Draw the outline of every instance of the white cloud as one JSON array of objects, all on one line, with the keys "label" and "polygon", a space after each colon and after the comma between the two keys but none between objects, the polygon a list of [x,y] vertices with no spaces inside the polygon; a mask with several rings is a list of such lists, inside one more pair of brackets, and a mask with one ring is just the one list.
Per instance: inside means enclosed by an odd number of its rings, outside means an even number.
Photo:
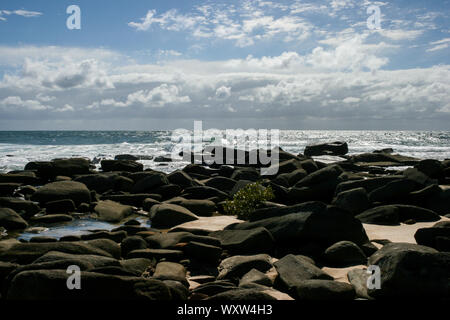
[{"label": "white cloud", "polygon": [[415,39],[423,34],[425,32],[422,30],[404,30],[400,29],[396,30],[388,30],[382,29],[377,31],[383,36],[390,39],[395,41],[406,40],[411,40]]},{"label": "white cloud", "polygon": [[28,99],[30,100],[23,100],[21,97],[17,96],[9,96],[0,101],[0,106],[5,107],[16,107],[25,108],[31,110],[43,110],[50,109],[50,107],[45,105],[42,105],[39,101]]},{"label": "white cloud", "polygon": [[278,55],[214,61],[178,59],[149,64],[130,64],[121,66],[114,63],[106,55],[104,59],[70,59],[66,62],[41,58],[25,60],[16,73],[5,75],[0,82],[0,117],[6,115],[19,119],[27,115],[22,110],[31,110],[36,113],[35,119],[52,119],[63,118],[70,114],[70,119],[96,119],[105,117],[118,119],[139,118],[201,119],[208,118],[220,119],[226,117],[280,119],[285,116],[290,119],[311,117],[332,119],[351,117],[366,119],[391,119],[401,117],[420,119],[424,117],[442,118],[450,115],[447,104],[450,99],[450,66],[444,65],[428,68],[405,70],[382,70],[388,58],[384,54],[385,45],[367,45],[363,37],[346,40],[339,44],[332,42],[302,54],[289,50]]},{"label": "white cloud", "polygon": [[217,89],[215,93],[215,97],[220,100],[224,100],[230,97],[231,95],[231,87],[222,86],[218,88]]},{"label": "white cloud", "polygon": [[361,99],[356,97],[348,97],[344,99],[341,101],[348,104],[356,103],[360,102]]},{"label": "white cloud", "polygon": [[438,41],[430,42],[430,46],[431,44],[433,47],[426,50],[427,52],[431,52],[441,50],[450,47],[450,38],[446,38]]},{"label": "white cloud", "polygon": [[65,112],[70,111],[72,112],[76,110],[70,105],[69,104],[65,104],[64,107],[60,108],[57,108],[52,111],[57,112]]},{"label": "white cloud", "polygon": [[8,19],[4,16],[16,15],[28,18],[33,17],[37,17],[42,15],[42,13],[40,12],[34,11],[30,11],[21,9],[19,10],[12,10],[14,11],[8,10],[0,10],[0,21],[5,21]]},{"label": "white cloud", "polygon": [[299,16],[294,14],[294,9],[289,11],[287,6],[261,1],[244,1],[238,9],[230,4],[197,6],[195,11],[183,14],[174,9],[162,13],[158,15],[156,10],[149,10],[139,22],[128,22],[129,26],[139,31],[145,31],[156,25],[163,30],[172,31],[184,31],[190,33],[194,38],[215,40],[219,39],[233,41],[237,47],[244,47],[252,45],[259,41],[281,37],[285,41],[296,41],[309,38],[313,25]]}]

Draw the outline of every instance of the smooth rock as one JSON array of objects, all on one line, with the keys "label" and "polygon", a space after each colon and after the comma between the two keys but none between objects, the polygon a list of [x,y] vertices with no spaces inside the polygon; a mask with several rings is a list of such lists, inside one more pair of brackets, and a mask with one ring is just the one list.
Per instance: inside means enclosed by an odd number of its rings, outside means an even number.
[{"label": "smooth rock", "polygon": [[99,201],[97,205],[95,206],[94,210],[98,215],[99,219],[103,221],[114,222],[118,222],[122,220],[128,216],[132,214],[133,210],[131,206],[126,206],[116,202],[109,200]]},{"label": "smooth rock", "polygon": [[271,257],[266,254],[257,254],[259,255],[241,256],[234,256],[224,259],[220,264],[218,268],[219,274],[217,277],[218,280],[227,279],[238,279],[251,270],[256,269],[262,272],[265,272],[271,268],[272,268]]},{"label": "smooth rock", "polygon": [[369,258],[369,265],[376,265],[380,268],[381,280],[381,285],[380,289],[369,289],[368,294],[373,297],[382,299],[424,297],[431,298],[448,299],[450,296],[450,283],[448,280],[450,277],[450,253],[441,253],[432,248],[418,245],[403,243],[391,243],[384,246]]},{"label": "smooth rock", "polygon": [[339,266],[343,267],[347,266],[365,264],[367,263],[367,258],[362,249],[358,247],[355,243],[348,241],[340,241],[327,248],[324,253],[323,258],[327,263],[333,266]]},{"label": "smooth rock", "polygon": [[28,223],[18,214],[12,209],[6,208],[0,208],[0,226],[5,228],[8,230],[13,230],[24,229],[28,227]]},{"label": "smooth rock", "polygon": [[32,195],[31,200],[36,201],[42,204],[46,204],[48,202],[59,200],[70,199],[77,205],[83,203],[90,203],[91,199],[90,192],[85,185],[79,182],[71,181],[61,181],[47,184],[40,188],[39,188],[37,192]]},{"label": "smooth rock", "polygon": [[150,212],[151,223],[153,227],[158,228],[170,228],[177,225],[190,221],[196,220],[199,218],[187,209],[180,206],[173,204],[169,204],[163,203],[152,206]]}]

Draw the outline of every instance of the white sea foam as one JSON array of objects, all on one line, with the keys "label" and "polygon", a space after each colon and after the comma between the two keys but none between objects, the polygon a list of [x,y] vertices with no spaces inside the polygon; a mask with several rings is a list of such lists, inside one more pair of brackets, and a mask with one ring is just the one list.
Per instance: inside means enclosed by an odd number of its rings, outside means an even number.
[{"label": "white sea foam", "polygon": [[[150,140],[146,133],[114,133],[114,139],[122,140],[120,142],[88,144],[84,143],[77,144],[79,137],[75,131],[72,135],[66,133],[64,143],[58,144],[58,139],[49,138],[50,133],[46,133],[46,142],[39,141],[41,133],[36,132],[36,144],[28,140],[23,144],[18,137],[12,144],[6,139],[0,139],[0,147],[0,171],[5,172],[15,170],[22,170],[29,161],[46,161],[57,158],[80,157],[85,157],[93,160],[112,159],[119,154],[162,156],[170,154],[174,147],[180,148],[178,140],[172,136],[170,132],[153,132]],[[450,132],[419,132],[397,131],[316,131],[282,130],[280,134],[280,146],[285,150],[295,154],[302,153],[306,145],[311,144],[334,141],[347,141],[349,146],[349,154],[363,153],[385,148],[393,148],[394,152],[423,159],[429,158],[442,160],[450,158]],[[149,160],[141,160],[145,168],[151,168],[166,172],[171,172],[186,166],[186,162],[178,161],[163,164]],[[83,138],[89,137],[89,132],[83,132]],[[222,141],[228,145],[232,145],[232,141]],[[102,134],[102,139],[108,136]],[[91,138],[92,142],[98,138]],[[99,135],[98,131],[95,135]]]}]

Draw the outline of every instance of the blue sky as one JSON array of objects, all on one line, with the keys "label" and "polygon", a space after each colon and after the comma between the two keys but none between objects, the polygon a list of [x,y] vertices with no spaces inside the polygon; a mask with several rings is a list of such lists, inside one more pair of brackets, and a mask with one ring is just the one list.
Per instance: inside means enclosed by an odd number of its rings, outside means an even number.
[{"label": "blue sky", "polygon": [[[6,1],[0,3],[0,130],[21,129],[171,129],[181,127],[192,128],[192,120],[204,120],[206,127],[270,127],[292,129],[407,129],[450,130],[450,51],[449,0],[391,1],[346,0],[298,1],[122,1],[87,0],[83,1]],[[66,26],[66,7],[77,4],[81,11],[81,30],[69,30]],[[377,6],[381,14],[381,29],[371,30],[367,23],[369,6]]]}]

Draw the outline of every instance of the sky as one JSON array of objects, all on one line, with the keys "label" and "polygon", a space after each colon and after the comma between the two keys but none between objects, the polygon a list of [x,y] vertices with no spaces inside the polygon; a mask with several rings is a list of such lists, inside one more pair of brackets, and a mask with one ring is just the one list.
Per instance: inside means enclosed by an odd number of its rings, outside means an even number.
[{"label": "sky", "polygon": [[[159,130],[180,128],[193,129],[193,120],[202,120],[204,128],[245,128],[381,130],[450,130],[450,0],[419,0],[373,1],[364,0],[274,1],[256,0],[250,1],[92,0],[2,0],[0,4],[0,130]],[[67,8],[77,4],[80,13],[79,17]],[[68,28],[79,20],[79,28]]]}]

